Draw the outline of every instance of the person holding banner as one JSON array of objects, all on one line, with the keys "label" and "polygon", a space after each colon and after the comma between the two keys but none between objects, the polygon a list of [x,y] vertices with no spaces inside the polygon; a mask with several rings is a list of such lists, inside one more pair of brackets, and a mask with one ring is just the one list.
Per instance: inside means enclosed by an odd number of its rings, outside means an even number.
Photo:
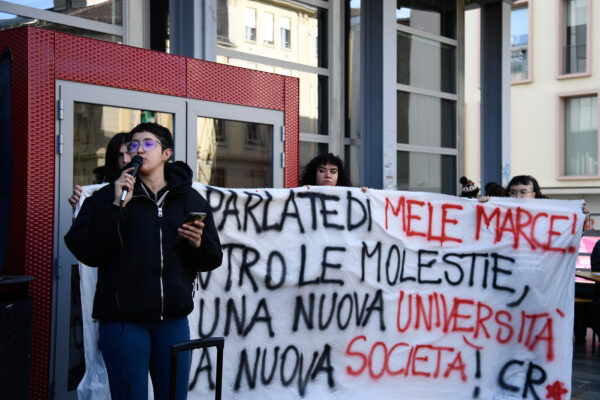
[{"label": "person holding banner", "polygon": [[[105,160],[104,166],[94,169],[94,174],[96,175],[96,179],[94,183],[99,184],[100,183],[111,182],[118,178],[122,170],[131,160],[126,144],[128,139],[128,133],[124,132],[121,132],[114,135],[110,140],[106,147]],[[74,211],[82,194],[82,187],[77,184],[74,188],[72,196],[68,200]]]},{"label": "person holding banner", "polygon": [[[519,175],[513,177],[507,186],[507,194],[512,198],[540,198],[547,199],[548,197],[544,196],[536,179],[529,175]],[[580,304],[575,309],[574,328],[575,344],[579,346],[585,345],[585,340],[586,326],[591,326],[591,322],[592,318],[588,317],[591,312],[590,307],[584,307]],[[576,297],[589,298],[593,296],[586,285],[581,285],[576,282],[575,289]],[[588,205],[584,202],[582,211],[587,217],[590,213]]]},{"label": "person holding banner", "polygon": [[[128,148],[130,155],[142,158],[138,177],[132,177],[133,167],[125,169],[116,181],[100,189],[84,202],[82,208],[65,238],[68,248],[83,263],[98,268],[98,282],[94,299],[93,317],[100,321],[100,346],[107,369],[112,400],[148,397],[148,370],[152,379],[155,399],[167,399],[169,393],[170,345],[189,340],[190,334],[187,316],[193,309],[192,288],[197,273],[217,268],[222,260],[221,246],[208,202],[191,186],[192,170],[183,162],[168,163],[173,153],[173,138],[168,129],[153,123],[142,123],[131,130]],[[176,399],[186,399],[189,377],[190,353],[180,353],[177,366]],[[187,220],[186,215],[194,212],[204,218]]]},{"label": "person holding banner", "polygon": [[542,194],[540,187],[536,179],[529,175],[517,175],[512,178],[509,182],[507,186],[507,194],[512,198],[548,198]]},{"label": "person holding banner", "polygon": [[[513,177],[507,186],[507,194],[512,198],[527,198],[548,199],[548,197],[542,194],[541,189],[536,179],[529,175],[518,175]],[[584,202],[582,210],[587,217],[590,213],[588,204]]]},{"label": "person holding banner", "polygon": [[331,153],[323,153],[312,159],[306,166],[300,178],[299,183],[300,186],[308,186],[312,185],[321,186],[352,186],[350,179],[344,167],[343,161],[337,156]]}]

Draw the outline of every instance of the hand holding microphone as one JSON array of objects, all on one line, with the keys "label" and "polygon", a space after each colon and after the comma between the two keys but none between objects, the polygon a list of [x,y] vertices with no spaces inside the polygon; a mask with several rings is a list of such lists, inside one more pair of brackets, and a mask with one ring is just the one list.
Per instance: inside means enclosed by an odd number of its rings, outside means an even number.
[{"label": "hand holding microphone", "polygon": [[123,172],[119,178],[115,182],[115,199],[114,203],[120,207],[123,207],[131,198],[135,181],[135,177],[139,169],[143,162],[143,158],[138,155],[136,155],[132,160],[129,166]]}]

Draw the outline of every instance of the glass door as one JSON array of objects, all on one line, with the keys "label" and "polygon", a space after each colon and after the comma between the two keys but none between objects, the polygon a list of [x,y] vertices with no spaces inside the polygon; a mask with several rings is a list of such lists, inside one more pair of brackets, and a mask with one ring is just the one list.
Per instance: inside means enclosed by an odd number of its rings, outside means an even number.
[{"label": "glass door", "polygon": [[[57,82],[57,178],[57,203],[56,207],[57,235],[56,245],[57,257],[53,297],[54,309],[51,382],[54,389],[54,398],[67,399],[77,399],[77,388],[85,372],[83,321],[78,262],[67,249],[63,239],[72,222],[73,210],[67,200],[71,196],[74,185],[88,185],[100,182],[99,173],[103,166],[107,143],[118,132],[128,132],[140,122],[156,122],[169,128],[174,135],[174,155],[176,159],[186,161],[186,99],[169,96],[151,94],[70,82]],[[84,299],[86,306],[91,306],[92,299]]]},{"label": "glass door", "polygon": [[189,163],[194,171],[194,178],[206,184],[224,187],[283,187],[284,144],[283,112],[159,95],[71,82],[57,81],[57,175],[55,218],[56,223],[54,291],[53,296],[53,338],[50,386],[54,388],[54,398],[76,399],[78,386],[85,373],[83,322],[82,308],[91,308],[92,298],[81,298],[78,262],[65,246],[64,237],[72,224],[73,210],[68,202],[74,185],[89,185],[98,181],[98,172],[103,166],[107,143],[114,134],[129,131],[140,122],[156,122],[169,128],[174,134],[174,158]]}]

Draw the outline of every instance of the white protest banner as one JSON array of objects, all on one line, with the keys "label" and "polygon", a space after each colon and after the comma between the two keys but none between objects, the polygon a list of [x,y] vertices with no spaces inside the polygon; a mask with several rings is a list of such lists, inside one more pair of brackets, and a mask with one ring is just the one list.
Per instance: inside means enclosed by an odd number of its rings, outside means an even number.
[{"label": "white protest banner", "polygon": [[[487,203],[439,194],[342,188],[248,189],[231,190],[194,184],[210,203],[224,250],[223,266],[213,272],[201,274],[195,296],[195,308],[189,319],[193,337],[225,336],[223,398],[230,399],[471,399],[570,399],[575,259],[584,220],[581,201],[494,199]],[[215,359],[210,350],[196,350],[193,355],[189,398],[213,398]]]}]

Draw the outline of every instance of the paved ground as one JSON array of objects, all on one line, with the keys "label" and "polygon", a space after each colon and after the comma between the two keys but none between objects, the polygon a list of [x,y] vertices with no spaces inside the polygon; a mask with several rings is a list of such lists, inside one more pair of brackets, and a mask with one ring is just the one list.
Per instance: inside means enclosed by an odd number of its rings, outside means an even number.
[{"label": "paved ground", "polygon": [[596,343],[596,355],[592,355],[592,348],[591,341],[592,337],[591,330],[589,328],[585,346],[574,346],[573,363],[572,390],[572,400],[600,400],[600,344],[597,338]]}]

